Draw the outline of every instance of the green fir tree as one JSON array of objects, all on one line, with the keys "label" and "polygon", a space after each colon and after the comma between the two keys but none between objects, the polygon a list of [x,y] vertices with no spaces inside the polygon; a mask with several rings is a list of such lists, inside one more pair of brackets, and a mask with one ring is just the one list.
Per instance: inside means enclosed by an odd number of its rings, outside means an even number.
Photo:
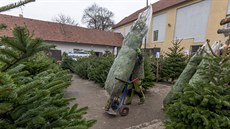
[{"label": "green fir tree", "polygon": [[143,88],[147,89],[154,86],[155,75],[154,74],[152,64],[152,60],[150,56],[149,55],[145,55],[144,58],[144,74],[145,76],[142,83]]},{"label": "green fir tree", "polygon": [[186,65],[186,58],[182,51],[183,51],[184,48],[179,46],[182,40],[175,40],[177,41],[172,41],[172,44],[173,46],[169,48],[169,51],[166,55],[164,59],[162,70],[162,74],[165,79],[167,80],[171,79],[172,82],[179,77],[182,72],[184,69]]},{"label": "green fir tree", "polygon": [[40,39],[33,39],[28,30],[23,27],[16,27],[13,32],[14,36],[13,38],[6,37],[4,36],[0,37],[0,41],[4,44],[5,48],[0,50],[0,56],[1,54],[0,62],[4,62],[0,72],[0,128],[3,129],[70,129],[87,129],[95,123],[95,120],[87,120],[82,117],[86,113],[87,107],[81,108],[76,104],[73,106],[69,106],[69,102],[74,98],[64,98],[64,89],[70,85],[71,81],[71,75],[69,71],[63,70],[48,57],[41,51],[45,51],[52,47],[52,46],[46,44]]}]

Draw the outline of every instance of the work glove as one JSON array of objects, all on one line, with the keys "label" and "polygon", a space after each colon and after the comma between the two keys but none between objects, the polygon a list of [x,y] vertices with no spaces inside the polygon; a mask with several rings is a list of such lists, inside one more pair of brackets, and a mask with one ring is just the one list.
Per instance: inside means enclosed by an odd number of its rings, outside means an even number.
[{"label": "work glove", "polygon": [[136,51],[138,55],[141,55],[141,51],[140,48],[137,48]]},{"label": "work glove", "polygon": [[141,64],[143,60],[143,57],[141,53],[141,49],[139,48],[136,49],[136,50],[138,58],[138,63]]}]

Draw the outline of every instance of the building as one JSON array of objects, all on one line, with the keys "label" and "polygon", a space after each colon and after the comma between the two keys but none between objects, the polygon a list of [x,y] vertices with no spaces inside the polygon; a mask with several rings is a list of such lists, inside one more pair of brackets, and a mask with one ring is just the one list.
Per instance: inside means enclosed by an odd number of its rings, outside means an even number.
[{"label": "building", "polygon": [[56,49],[61,51],[62,54],[63,52],[70,53],[75,53],[79,51],[93,51],[97,53],[95,54],[105,53],[103,52],[108,51],[115,54],[117,53],[117,48],[121,47],[123,39],[123,37],[120,33],[101,31],[102,30],[91,29],[75,26],[51,22],[36,20],[20,17],[11,16],[7,15],[0,14],[0,23],[3,23],[7,25],[6,29],[0,31],[0,35],[12,36],[12,31],[15,26],[26,26],[29,30],[30,32],[34,33],[34,37],[37,37],[42,39],[47,43],[56,45]]},{"label": "building", "polygon": [[[220,24],[221,19],[225,18],[226,14],[230,14],[230,0],[159,0],[159,1],[151,5],[153,8],[153,16],[151,25],[149,33],[147,34],[142,46],[143,48],[145,47],[149,50],[155,55],[157,51],[162,53],[168,51],[168,48],[172,46],[171,40],[179,39],[183,39],[181,45],[185,48],[184,52],[191,54],[191,53],[196,51],[206,40],[206,39],[210,39],[211,43],[216,41],[220,41],[225,42],[225,36],[217,34],[217,30],[223,28]],[[124,37],[128,33],[130,28],[132,24],[137,18],[139,13],[146,9],[147,7],[141,9],[126,17],[113,27],[113,31],[121,33]],[[229,25],[223,27],[230,27],[230,23]]]}]

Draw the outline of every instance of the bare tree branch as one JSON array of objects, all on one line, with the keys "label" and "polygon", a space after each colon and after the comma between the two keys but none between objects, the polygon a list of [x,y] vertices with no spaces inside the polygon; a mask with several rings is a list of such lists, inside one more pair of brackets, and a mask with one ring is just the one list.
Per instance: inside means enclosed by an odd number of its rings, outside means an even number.
[{"label": "bare tree branch", "polygon": [[114,24],[114,22],[111,18],[114,16],[113,12],[112,12],[105,8],[97,6],[98,5],[94,4],[93,5],[85,9],[83,13],[82,20],[83,23],[87,24],[87,25],[88,28],[92,28],[102,30],[110,30]]},{"label": "bare tree branch", "polygon": [[52,21],[57,22],[63,24],[73,25],[77,26],[78,24],[72,17],[64,15],[65,14],[58,14],[58,16],[52,19]]}]

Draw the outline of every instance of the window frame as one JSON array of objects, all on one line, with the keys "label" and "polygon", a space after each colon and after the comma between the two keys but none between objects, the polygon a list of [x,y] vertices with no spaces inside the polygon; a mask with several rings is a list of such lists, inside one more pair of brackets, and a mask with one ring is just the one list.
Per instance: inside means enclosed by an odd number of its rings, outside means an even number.
[{"label": "window frame", "polygon": [[153,33],[153,41],[159,41],[159,30],[154,30]]}]

